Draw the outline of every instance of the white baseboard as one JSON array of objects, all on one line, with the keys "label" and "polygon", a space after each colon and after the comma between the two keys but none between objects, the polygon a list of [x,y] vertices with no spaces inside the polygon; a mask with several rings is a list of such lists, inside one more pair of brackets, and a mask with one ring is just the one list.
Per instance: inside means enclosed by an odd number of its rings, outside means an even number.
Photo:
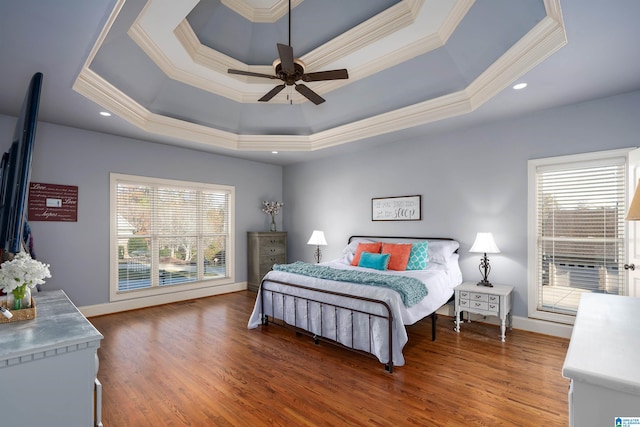
[{"label": "white baseboard", "polygon": [[[514,329],[526,330],[527,331],[570,339],[573,327],[574,326],[570,325],[557,323],[541,320],[517,316],[513,316],[512,319]],[[492,324],[499,325],[499,318],[492,316],[486,317],[482,316],[472,315],[472,321],[475,321]],[[437,313],[442,315],[454,317],[455,316],[454,307],[451,305],[445,305],[438,310]]]},{"label": "white baseboard", "polygon": [[222,294],[239,291],[247,290],[247,282],[229,284],[173,293],[113,302],[88,306],[78,307],[82,314],[86,317],[97,316],[159,305]]}]

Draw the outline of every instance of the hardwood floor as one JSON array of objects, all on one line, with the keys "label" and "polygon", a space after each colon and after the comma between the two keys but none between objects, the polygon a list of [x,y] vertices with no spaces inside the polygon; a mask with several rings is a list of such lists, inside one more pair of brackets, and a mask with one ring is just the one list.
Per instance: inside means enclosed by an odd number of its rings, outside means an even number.
[{"label": "hardwood floor", "polygon": [[390,375],[377,360],[323,343],[316,346],[310,338],[276,326],[247,330],[247,323],[256,294],[244,291],[186,302],[90,318],[91,322],[105,337],[99,350],[100,366],[98,377],[103,385],[103,422],[105,426],[313,426],[317,425],[432,426],[568,426],[567,394],[569,381],[561,377],[561,370],[569,340],[517,330],[508,331],[506,344],[499,341],[499,327],[476,322],[464,324],[461,334],[454,333],[452,317],[439,316],[436,342],[430,340],[431,325],[429,318],[408,327],[409,341],[404,350],[406,365],[395,367]]}]

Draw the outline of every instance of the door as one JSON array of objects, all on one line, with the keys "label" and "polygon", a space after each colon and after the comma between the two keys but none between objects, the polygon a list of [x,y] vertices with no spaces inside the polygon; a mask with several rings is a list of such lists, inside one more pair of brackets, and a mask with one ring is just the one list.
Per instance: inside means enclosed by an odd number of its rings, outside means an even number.
[{"label": "door", "polygon": [[[640,297],[640,221],[627,221],[627,242],[626,249],[627,257],[625,265],[626,275],[626,282],[628,285],[628,296]],[[640,149],[635,149],[628,153],[628,160],[627,201],[627,208],[629,207],[637,187],[640,191]]]}]

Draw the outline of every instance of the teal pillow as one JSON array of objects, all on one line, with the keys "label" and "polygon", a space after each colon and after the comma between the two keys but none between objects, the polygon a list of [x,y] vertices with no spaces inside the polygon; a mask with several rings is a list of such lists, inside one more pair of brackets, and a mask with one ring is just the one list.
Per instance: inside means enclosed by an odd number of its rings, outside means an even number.
[{"label": "teal pillow", "polygon": [[426,269],[427,262],[428,258],[428,241],[413,242],[406,270],[422,270]]},{"label": "teal pillow", "polygon": [[390,254],[382,254],[376,253],[362,252],[358,265],[360,267],[370,268],[380,270],[386,270],[390,259]]}]

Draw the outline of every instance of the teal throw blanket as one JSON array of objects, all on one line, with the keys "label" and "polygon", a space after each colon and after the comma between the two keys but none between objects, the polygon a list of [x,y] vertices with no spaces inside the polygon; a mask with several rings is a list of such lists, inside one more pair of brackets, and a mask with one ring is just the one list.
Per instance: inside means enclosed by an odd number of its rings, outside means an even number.
[{"label": "teal throw blanket", "polygon": [[344,270],[297,261],[291,264],[274,264],[273,270],[298,274],[323,279],[345,282],[349,282],[389,288],[399,293],[405,306],[410,307],[424,298],[427,294],[427,289],[424,283],[415,278],[405,276],[391,275],[386,275],[372,272],[352,270]]}]

